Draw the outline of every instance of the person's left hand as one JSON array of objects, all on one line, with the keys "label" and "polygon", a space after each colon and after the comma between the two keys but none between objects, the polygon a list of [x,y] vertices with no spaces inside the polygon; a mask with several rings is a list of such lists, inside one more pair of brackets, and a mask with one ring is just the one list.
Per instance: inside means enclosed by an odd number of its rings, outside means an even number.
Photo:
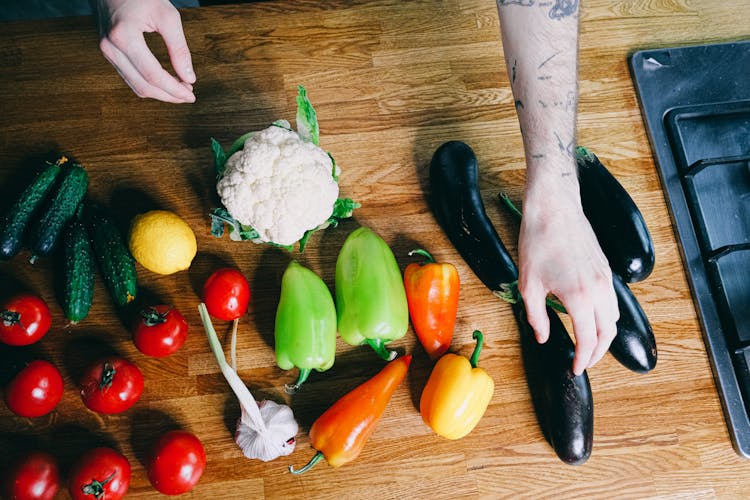
[{"label": "person's left hand", "polygon": [[[195,101],[192,84],[196,81],[189,49],[184,35],[179,12],[168,0],[97,0],[97,14],[101,36],[100,48],[104,56],[115,68],[123,79],[139,97],[151,98],[174,103],[190,103]],[[148,47],[142,33],[158,32],[164,40],[173,67],[178,79],[164,69]]]}]

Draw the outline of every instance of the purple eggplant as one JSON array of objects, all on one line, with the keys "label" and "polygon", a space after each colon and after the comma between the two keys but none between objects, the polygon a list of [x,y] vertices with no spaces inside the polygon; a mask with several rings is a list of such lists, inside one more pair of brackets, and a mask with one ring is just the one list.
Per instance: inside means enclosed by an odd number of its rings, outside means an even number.
[{"label": "purple eggplant", "polygon": [[613,272],[621,277],[625,283],[639,282],[647,278],[653,270],[655,259],[654,245],[642,214],[630,196],[624,188],[600,161],[595,154],[583,147],[577,147],[576,153],[579,175],[580,193],[583,210],[588,219]]}]

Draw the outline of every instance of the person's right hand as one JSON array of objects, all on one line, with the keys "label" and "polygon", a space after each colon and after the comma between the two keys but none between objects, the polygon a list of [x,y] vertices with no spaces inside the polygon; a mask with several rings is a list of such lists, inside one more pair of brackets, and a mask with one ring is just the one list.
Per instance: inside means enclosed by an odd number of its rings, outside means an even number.
[{"label": "person's right hand", "polygon": [[[168,0],[97,0],[97,14],[101,38],[100,48],[104,56],[115,68],[123,79],[139,97],[150,98],[173,103],[190,103],[195,101],[192,84],[196,81],[189,49],[184,35],[179,12]],[[178,78],[176,78],[164,69],[148,47],[143,32],[158,32],[164,40],[173,67]]]},{"label": "person's right hand", "polygon": [[561,187],[561,183],[546,183],[546,187],[538,191],[533,187],[527,190],[519,238],[519,290],[523,298],[529,323],[533,328],[540,343],[547,342],[550,327],[545,301],[548,294],[554,294],[565,307],[572,321],[576,343],[572,372],[578,375],[598,362],[606,353],[616,334],[616,323],[619,317],[617,298],[614,291],[610,267],[582,210],[576,182],[570,187]]}]

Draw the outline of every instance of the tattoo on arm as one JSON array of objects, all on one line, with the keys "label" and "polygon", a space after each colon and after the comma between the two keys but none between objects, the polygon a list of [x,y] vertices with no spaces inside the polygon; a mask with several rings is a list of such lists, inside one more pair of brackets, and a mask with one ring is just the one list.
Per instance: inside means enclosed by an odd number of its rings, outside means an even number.
[{"label": "tattoo on arm", "polygon": [[552,19],[556,19],[558,20],[570,17],[576,14],[578,6],[578,0],[556,0],[549,12],[549,17]]},{"label": "tattoo on arm", "polygon": [[516,110],[523,109],[524,109],[524,106],[522,101],[520,100],[515,100],[515,106]]},{"label": "tattoo on arm", "polygon": [[569,158],[574,158],[574,152],[575,140],[570,140],[566,146],[563,142],[558,133],[556,131],[554,134],[557,140],[560,152],[565,153]]},{"label": "tattoo on arm", "polygon": [[511,84],[515,83],[516,77],[516,72],[517,60],[514,59],[513,65],[512,68],[511,80]]},{"label": "tattoo on arm", "polygon": [[550,56],[541,63],[539,64],[538,69],[540,69],[546,64],[562,52],[563,51],[558,51]]},{"label": "tattoo on arm", "polygon": [[527,6],[533,6],[535,2],[535,0],[497,0],[497,4],[500,6],[505,5],[517,5],[529,7]]},{"label": "tattoo on arm", "polygon": [[549,8],[548,15],[550,19],[559,20],[575,16],[578,8],[579,0],[555,0],[554,2],[546,1],[537,2],[536,0],[496,0],[498,7],[502,6],[517,5],[523,7],[528,7],[537,6],[543,8]]}]

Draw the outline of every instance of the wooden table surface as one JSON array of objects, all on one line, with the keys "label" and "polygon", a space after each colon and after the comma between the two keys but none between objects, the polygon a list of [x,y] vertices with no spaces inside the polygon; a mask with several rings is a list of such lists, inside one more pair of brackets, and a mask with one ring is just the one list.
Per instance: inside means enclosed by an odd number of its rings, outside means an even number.
[{"label": "wooden table surface", "polygon": [[[678,248],[628,70],[626,57],[637,49],[748,39],[750,1],[703,2],[676,0],[655,2],[590,0],[583,5],[581,26],[579,142],[595,151],[629,191],[644,213],[655,242],[657,267],[647,281],[631,286],[652,322],[659,348],[659,364],[649,375],[632,374],[608,356],[589,372],[595,403],[594,454],[577,468],[560,463],[537,425],[520,358],[518,330],[509,307],[485,290],[449,243],[425,203],[428,159],[442,142],[454,139],[466,140],[478,154],[484,199],[490,216],[513,255],[519,226],[496,203],[496,193],[505,191],[518,201],[524,181],[523,151],[503,58],[495,3],[489,0],[338,0],[326,2],[288,0],[184,10],[182,18],[198,76],[196,104],[179,106],[136,98],[99,53],[92,18],[83,18],[3,24],[0,36],[0,207],[6,207],[44,156],[57,151],[76,157],[91,173],[90,197],[113,207],[124,226],[133,214],[152,208],[171,209],[186,219],[198,235],[199,253],[189,271],[161,277],[138,268],[142,290],[183,310],[191,327],[187,345],[168,359],[147,358],[136,350],[98,277],[91,316],[69,329],[52,291],[58,267],[52,258],[30,265],[27,252],[0,266],[4,293],[21,283],[49,300],[53,314],[53,330],[34,348],[2,349],[4,376],[26,356],[46,357],[62,369],[66,389],[62,402],[52,414],[36,419],[16,418],[0,404],[0,467],[12,461],[20,450],[34,445],[55,452],[66,467],[87,448],[107,443],[125,453],[133,467],[131,497],[156,497],[143,469],[144,454],[157,435],[171,428],[185,428],[197,434],[207,448],[208,466],[191,498],[589,497],[729,498],[746,496],[750,488],[750,463],[735,454],[728,434]],[[419,417],[417,401],[432,366],[411,331],[395,345],[415,355],[410,374],[393,397],[375,433],[357,461],[335,469],[323,463],[299,478],[286,472],[288,464],[302,465],[313,455],[306,433],[314,419],[340,396],[378,371],[382,364],[368,348],[339,344],[336,365],[324,374],[315,373],[299,395],[287,396],[282,387],[296,376],[276,368],[273,349],[273,323],[281,273],[291,256],[314,268],[332,287],[335,258],[345,236],[360,224],[372,227],[391,245],[403,270],[409,250],[418,245],[457,265],[463,284],[452,351],[469,356],[473,347],[471,330],[482,329],[487,339],[481,362],[497,386],[484,418],[470,435],[456,442],[436,437]],[[319,114],[322,142],[342,166],[341,193],[363,203],[354,220],[314,237],[303,255],[210,236],[208,213],[216,202],[208,138],[215,137],[226,144],[246,131],[262,128],[277,118],[294,119],[296,85],[304,84]],[[251,280],[253,306],[240,323],[238,362],[240,375],[257,397],[290,403],[301,426],[294,455],[265,464],[244,458],[231,438],[239,409],[211,354],[197,314],[198,288],[218,265],[236,265]],[[147,384],[140,402],[122,415],[102,416],[84,409],[74,383],[86,361],[111,350],[124,355],[143,369]],[[157,38],[150,38],[164,56]]]}]

